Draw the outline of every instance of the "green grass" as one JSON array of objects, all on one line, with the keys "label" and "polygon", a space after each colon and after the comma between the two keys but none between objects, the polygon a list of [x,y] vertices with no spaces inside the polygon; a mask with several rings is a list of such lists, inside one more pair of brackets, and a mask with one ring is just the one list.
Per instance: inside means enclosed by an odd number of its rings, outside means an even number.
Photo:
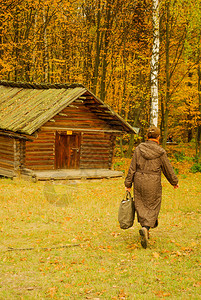
[{"label": "green grass", "polygon": [[149,245],[146,250],[141,248],[138,231],[140,227],[136,220],[133,227],[124,231],[120,229],[117,220],[117,214],[120,201],[124,194],[123,179],[45,183],[44,182],[32,183],[26,181],[2,179],[0,181],[0,268],[0,299],[126,299],[201,299],[200,256],[200,224],[201,174],[197,173],[179,177],[180,181],[180,188],[175,191],[163,177],[163,200],[159,220],[159,227],[152,230]]}]

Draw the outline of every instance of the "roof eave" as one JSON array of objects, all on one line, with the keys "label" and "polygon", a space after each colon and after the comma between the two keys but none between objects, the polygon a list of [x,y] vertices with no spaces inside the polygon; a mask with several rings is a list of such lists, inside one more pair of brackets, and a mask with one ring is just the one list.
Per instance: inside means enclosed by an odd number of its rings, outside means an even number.
[{"label": "roof eave", "polygon": [[127,122],[118,114],[114,111],[104,102],[94,94],[90,91],[87,88],[87,92],[89,92],[95,99],[99,101],[102,105],[107,106],[108,110],[114,115],[112,116],[116,117],[122,124],[123,122],[125,129],[126,127],[125,132],[127,132],[137,134],[137,132],[135,128],[134,128]]},{"label": "roof eave", "polygon": [[9,131],[1,129],[0,130],[0,135],[3,136],[7,136],[11,138],[23,140],[28,141],[32,141],[34,140],[30,137],[32,136],[27,136],[18,132]]}]

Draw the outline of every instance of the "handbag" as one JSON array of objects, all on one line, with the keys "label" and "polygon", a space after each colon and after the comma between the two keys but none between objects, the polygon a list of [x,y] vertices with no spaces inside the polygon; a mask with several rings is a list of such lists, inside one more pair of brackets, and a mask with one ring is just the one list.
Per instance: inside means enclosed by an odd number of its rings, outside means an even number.
[{"label": "handbag", "polygon": [[121,229],[127,229],[133,226],[135,215],[135,206],[133,198],[131,197],[131,193],[127,191],[125,197],[126,198],[122,200],[119,207],[118,215],[118,219],[120,226]]}]

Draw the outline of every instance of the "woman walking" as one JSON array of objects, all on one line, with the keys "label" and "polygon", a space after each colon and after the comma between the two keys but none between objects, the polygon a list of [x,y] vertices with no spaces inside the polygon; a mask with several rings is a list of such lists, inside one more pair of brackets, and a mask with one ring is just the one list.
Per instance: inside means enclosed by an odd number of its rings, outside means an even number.
[{"label": "woman walking", "polygon": [[149,229],[154,228],[158,226],[158,217],[161,205],[162,192],[161,179],[161,170],[167,179],[174,188],[178,188],[178,179],[169,161],[165,150],[159,146],[160,133],[160,129],[152,125],[147,132],[147,141],[139,145],[135,150],[125,182],[126,191],[131,191],[132,184],[134,183],[134,190],[135,208],[137,213],[138,221],[142,227],[139,231],[141,238],[141,246],[146,249],[147,247],[149,235]]}]

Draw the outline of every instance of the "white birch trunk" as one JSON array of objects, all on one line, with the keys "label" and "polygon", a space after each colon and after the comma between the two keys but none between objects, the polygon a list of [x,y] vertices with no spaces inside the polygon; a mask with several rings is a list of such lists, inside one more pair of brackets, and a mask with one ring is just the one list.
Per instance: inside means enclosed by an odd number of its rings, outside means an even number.
[{"label": "white birch trunk", "polygon": [[153,45],[152,49],[151,68],[151,102],[150,121],[150,125],[154,125],[157,126],[158,124],[158,76],[159,56],[159,48],[160,44],[159,37],[159,0],[152,0],[153,2],[153,13],[152,11],[153,17]]}]

